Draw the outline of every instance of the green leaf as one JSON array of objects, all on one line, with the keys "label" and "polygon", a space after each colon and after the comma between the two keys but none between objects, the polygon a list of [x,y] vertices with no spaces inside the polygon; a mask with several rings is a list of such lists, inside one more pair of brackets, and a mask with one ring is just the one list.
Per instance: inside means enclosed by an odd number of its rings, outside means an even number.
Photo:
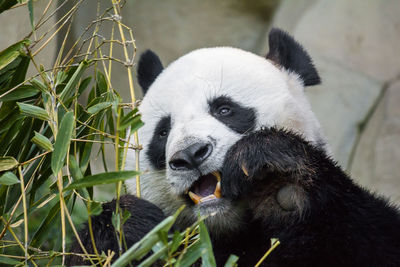
[{"label": "green leaf", "polygon": [[178,262],[177,266],[182,267],[189,267],[193,265],[201,256],[204,250],[201,243],[200,244],[200,240],[197,241],[189,246],[185,254],[183,254],[183,256]]},{"label": "green leaf", "polygon": [[58,173],[64,164],[65,158],[67,154],[70,142],[74,127],[74,116],[73,112],[67,112],[62,119],[59,130],[57,135],[51,160],[51,168],[54,174]]},{"label": "green leaf", "polygon": [[40,147],[47,151],[53,151],[53,146],[51,142],[48,138],[41,134],[35,131],[35,136],[30,140],[34,143]]},{"label": "green leaf", "polygon": [[35,106],[30,104],[22,103],[18,102],[17,105],[18,105],[22,115],[23,115],[35,118],[42,120],[50,120],[50,118],[46,110],[40,107]]},{"label": "green leaf", "polygon": [[113,211],[111,221],[113,226],[115,230],[119,233],[121,229],[120,230],[121,226],[120,228],[121,225],[120,222],[121,218],[120,218],[119,214],[118,214],[114,212]]},{"label": "green leaf", "polygon": [[227,261],[224,266],[225,267],[231,267],[235,266],[235,265],[237,262],[239,258],[238,256],[231,254],[233,255],[230,255]]},{"label": "green leaf", "polygon": [[[127,117],[129,116],[124,116],[124,117],[121,121],[118,130],[120,131],[125,129],[130,126],[132,127],[130,128],[136,128],[136,129],[140,128],[143,124],[143,123],[141,120],[141,116],[139,115],[134,115],[136,116]],[[131,130],[131,132],[134,132],[136,130]],[[126,114],[129,115],[129,114],[130,113]]]},{"label": "green leaf", "polygon": [[69,80],[65,87],[60,95],[60,100],[63,102],[73,94],[74,89],[85,70],[89,65],[90,64],[86,61],[82,61],[72,76]]},{"label": "green leaf", "polygon": [[[25,45],[30,45],[30,40],[26,39],[12,45],[4,50],[0,52],[0,70],[1,70],[12,62],[22,54],[23,54],[23,49]],[[0,12],[2,12],[1,8],[2,8],[3,3],[0,3]]]},{"label": "green leaf", "polygon": [[87,111],[91,114],[95,114],[102,110],[103,110],[111,106],[112,104],[112,102],[103,102],[99,103],[95,105],[90,107]]},{"label": "green leaf", "polygon": [[34,23],[34,15],[33,6],[33,2],[32,0],[28,0],[28,6],[30,21],[32,29],[33,32],[35,30]]},{"label": "green leaf", "polygon": [[79,95],[87,88],[91,81],[92,77],[90,77],[90,76],[86,78],[80,83],[78,91]]},{"label": "green leaf", "polygon": [[215,267],[216,263],[215,258],[213,253],[212,244],[206,227],[203,220],[199,224],[200,241],[201,241],[202,246],[206,251],[202,253],[202,266],[209,267]]},{"label": "green leaf", "polygon": [[96,79],[97,81],[96,85],[97,87],[97,91],[99,94],[100,95],[108,91],[108,84],[104,75],[99,71],[98,70]]},{"label": "green leaf", "polygon": [[0,256],[0,263],[10,265],[19,265],[21,262],[12,258],[9,258],[4,256]]},{"label": "green leaf", "polygon": [[24,85],[19,87],[7,94],[0,98],[0,101],[11,101],[18,100],[26,98],[32,97],[38,94],[39,90],[38,91],[35,87],[28,85]]},{"label": "green leaf", "polygon": [[0,172],[9,170],[13,169],[17,167],[19,163],[18,162],[15,158],[7,156],[3,156],[5,157],[0,157]]},{"label": "green leaf", "polygon": [[[8,83],[7,89],[12,88],[21,84],[25,81],[26,74],[30,63],[30,59],[29,57],[24,55],[20,55],[19,60],[20,58],[18,66],[16,67],[9,84]],[[16,59],[14,62],[17,61]]]},{"label": "green leaf", "polygon": [[178,248],[183,237],[182,236],[179,231],[175,231],[172,239],[172,243],[170,247],[170,253],[171,253],[175,252]]},{"label": "green leaf", "polygon": [[65,191],[84,187],[91,187],[95,185],[115,183],[120,181],[124,181],[133,177],[139,174],[139,172],[133,171],[120,171],[118,172],[112,172],[96,174],[95,175],[87,176],[79,180],[73,182],[63,190]]},{"label": "green leaf", "polygon": [[48,90],[45,84],[41,81],[37,79],[34,79],[30,80],[30,83],[36,88],[43,92],[48,92]]},{"label": "green leaf", "polygon": [[15,184],[20,183],[20,181],[17,177],[16,175],[11,172],[5,172],[0,178],[0,184],[7,185],[11,185]]},{"label": "green leaf", "polygon": [[[58,227],[59,224],[53,222],[59,220],[60,216],[59,217],[60,207],[60,203],[58,200],[52,207],[46,217],[45,217],[35,233],[34,234],[31,241],[30,245],[33,247],[38,247],[49,238],[49,233],[52,227]],[[65,199],[67,202],[70,197],[71,196],[67,196],[66,195]],[[55,199],[56,199],[60,198],[59,197],[58,193]]]},{"label": "green leaf", "polygon": [[123,210],[122,217],[122,225],[131,217],[131,213],[127,210]]},{"label": "green leaf", "polygon": [[132,246],[126,251],[113,263],[111,267],[122,267],[128,265],[132,260],[136,259],[140,259],[148,253],[156,243],[160,241],[159,239],[158,232],[163,231],[168,232],[171,228],[179,214],[183,210],[184,206],[183,206],[172,216],[168,217],[161,222],[148,233],[138,242]]},{"label": "green leaf", "polygon": [[90,205],[89,216],[95,216],[101,214],[102,210],[103,212],[102,204],[97,202],[88,202],[88,205]]}]

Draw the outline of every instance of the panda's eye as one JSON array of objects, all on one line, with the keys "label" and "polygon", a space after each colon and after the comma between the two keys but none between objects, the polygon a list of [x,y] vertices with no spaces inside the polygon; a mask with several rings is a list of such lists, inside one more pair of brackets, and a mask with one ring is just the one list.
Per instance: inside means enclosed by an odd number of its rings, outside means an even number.
[{"label": "panda's eye", "polygon": [[162,138],[167,136],[168,135],[168,131],[167,130],[163,130],[159,132],[159,137],[161,137]]},{"label": "panda's eye", "polygon": [[224,105],[220,107],[219,107],[217,111],[217,114],[221,116],[226,116],[230,114],[231,112],[231,108],[229,106],[225,105]]}]

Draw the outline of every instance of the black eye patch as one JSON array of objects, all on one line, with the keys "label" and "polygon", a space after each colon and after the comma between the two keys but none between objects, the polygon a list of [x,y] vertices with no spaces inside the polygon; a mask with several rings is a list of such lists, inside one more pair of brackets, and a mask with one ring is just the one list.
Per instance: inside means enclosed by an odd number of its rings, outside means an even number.
[{"label": "black eye patch", "polygon": [[157,169],[165,169],[166,163],[165,155],[166,151],[166,145],[168,137],[171,127],[171,117],[169,116],[161,118],[156,127],[148,149],[146,153],[147,156],[152,165]]},{"label": "black eye patch", "polygon": [[210,109],[210,114],[217,119],[233,130],[238,133],[243,134],[250,131],[254,129],[255,125],[256,118],[255,111],[251,108],[243,106],[236,102],[235,102],[230,98],[225,96],[221,96],[216,98],[209,101],[208,102]]}]

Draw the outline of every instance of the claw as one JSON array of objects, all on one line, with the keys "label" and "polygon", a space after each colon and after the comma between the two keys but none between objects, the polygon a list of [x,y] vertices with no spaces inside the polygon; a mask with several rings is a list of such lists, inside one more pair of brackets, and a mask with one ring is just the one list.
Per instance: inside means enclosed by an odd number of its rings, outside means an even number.
[{"label": "claw", "polygon": [[244,166],[244,164],[241,165],[242,170],[246,176],[249,176],[247,168]]}]

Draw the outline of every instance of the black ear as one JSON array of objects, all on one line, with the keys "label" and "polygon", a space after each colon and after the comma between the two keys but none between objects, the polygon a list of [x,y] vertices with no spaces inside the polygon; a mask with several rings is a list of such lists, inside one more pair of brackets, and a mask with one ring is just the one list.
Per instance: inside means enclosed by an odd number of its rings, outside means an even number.
[{"label": "black ear", "polygon": [[316,85],[320,83],[320,78],[315,68],[309,55],[298,42],[293,39],[290,35],[283,31],[274,27],[269,34],[269,46],[270,50],[265,58],[272,60],[272,61],[290,71],[297,73],[303,81],[305,86]]},{"label": "black ear", "polygon": [[147,91],[150,86],[154,81],[158,75],[162,72],[163,68],[162,64],[159,58],[155,53],[150,50],[146,50],[140,57],[137,69],[137,73],[138,81],[143,91],[143,95],[145,95]]}]

